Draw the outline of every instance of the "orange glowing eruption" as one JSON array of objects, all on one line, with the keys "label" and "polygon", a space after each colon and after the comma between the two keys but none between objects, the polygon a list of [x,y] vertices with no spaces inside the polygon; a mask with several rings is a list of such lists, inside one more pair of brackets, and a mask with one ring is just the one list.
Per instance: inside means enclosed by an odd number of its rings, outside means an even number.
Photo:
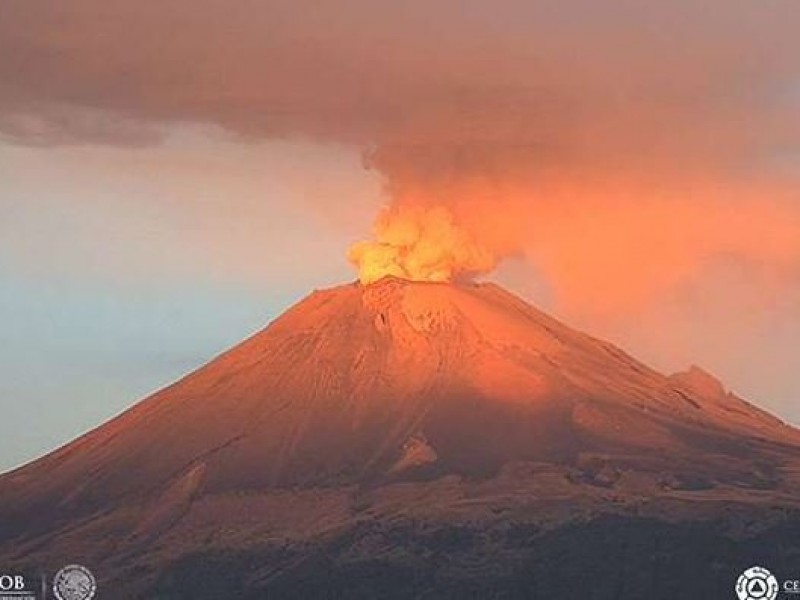
[{"label": "orange glowing eruption", "polygon": [[362,284],[368,284],[389,276],[418,281],[433,281],[442,282],[468,278],[490,271],[498,263],[498,257],[488,249],[480,244],[469,232],[458,224],[451,211],[443,207],[396,207],[384,210],[378,217],[374,227],[374,240],[356,243],[349,249],[348,258],[359,270],[359,278]]}]

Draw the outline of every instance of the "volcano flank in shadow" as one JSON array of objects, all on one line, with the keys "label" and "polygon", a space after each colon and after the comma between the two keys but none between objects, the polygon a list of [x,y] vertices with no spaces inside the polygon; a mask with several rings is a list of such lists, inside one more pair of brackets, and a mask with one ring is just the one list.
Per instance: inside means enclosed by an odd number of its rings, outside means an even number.
[{"label": "volcano flank in shadow", "polygon": [[[682,584],[703,592],[692,597],[731,597],[728,579],[750,560],[748,548],[767,547],[777,562],[800,554],[799,537],[787,537],[800,521],[800,432],[730,393],[699,367],[673,376],[661,375],[612,345],[569,328],[495,285],[424,283],[387,278],[370,285],[351,284],[311,294],[257,334],[113,420],[42,459],[0,477],[0,564],[51,569],[73,561],[91,566],[114,598],[216,598],[218,582],[230,597],[466,597],[573,598],[563,581],[584,567],[605,575],[594,598],[639,598],[640,589],[619,584],[635,562],[653,598],[652,578],[683,577],[683,583],[664,584],[664,598],[684,597]],[[622,556],[613,540],[627,544]],[[711,560],[717,569],[705,578]]]}]

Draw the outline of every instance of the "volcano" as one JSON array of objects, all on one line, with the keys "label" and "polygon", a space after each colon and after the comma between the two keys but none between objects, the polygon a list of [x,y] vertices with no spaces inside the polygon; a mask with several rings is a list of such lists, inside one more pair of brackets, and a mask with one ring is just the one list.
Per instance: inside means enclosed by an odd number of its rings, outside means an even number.
[{"label": "volcano", "polygon": [[778,569],[800,556],[800,432],[732,394],[701,368],[666,377],[611,344],[574,331],[494,284],[413,282],[387,277],[371,285],[351,284],[312,293],[257,334],[111,421],[49,455],[0,478],[0,565],[54,571],[67,563],[82,563],[96,572],[101,598],[579,598],[730,598],[737,574],[759,559]]}]

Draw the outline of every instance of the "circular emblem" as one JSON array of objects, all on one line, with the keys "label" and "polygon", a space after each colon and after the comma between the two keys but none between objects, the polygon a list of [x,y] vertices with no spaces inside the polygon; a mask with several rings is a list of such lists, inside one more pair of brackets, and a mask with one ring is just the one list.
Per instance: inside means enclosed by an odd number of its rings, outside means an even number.
[{"label": "circular emblem", "polygon": [[779,585],[778,581],[769,570],[756,566],[745,571],[739,578],[736,586],[736,590],[739,600],[776,600],[779,592]]},{"label": "circular emblem", "polygon": [[69,565],[58,571],[53,580],[53,590],[55,597],[59,600],[90,600],[95,596],[96,590],[96,582],[94,577],[90,571],[81,565]]}]

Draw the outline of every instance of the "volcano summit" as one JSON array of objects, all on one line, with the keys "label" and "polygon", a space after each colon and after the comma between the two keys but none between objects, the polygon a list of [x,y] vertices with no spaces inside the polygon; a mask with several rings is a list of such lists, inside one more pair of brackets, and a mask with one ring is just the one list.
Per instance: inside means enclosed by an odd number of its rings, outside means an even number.
[{"label": "volcano summit", "polygon": [[115,598],[465,598],[730,598],[738,572],[760,559],[777,568],[800,555],[800,433],[730,393],[700,368],[668,377],[652,370],[612,345],[570,329],[493,284],[425,283],[386,278],[370,285],[351,284],[311,294],[256,335],[113,420],[51,454],[0,478],[0,565],[51,570],[75,561],[93,568],[100,588]]}]

